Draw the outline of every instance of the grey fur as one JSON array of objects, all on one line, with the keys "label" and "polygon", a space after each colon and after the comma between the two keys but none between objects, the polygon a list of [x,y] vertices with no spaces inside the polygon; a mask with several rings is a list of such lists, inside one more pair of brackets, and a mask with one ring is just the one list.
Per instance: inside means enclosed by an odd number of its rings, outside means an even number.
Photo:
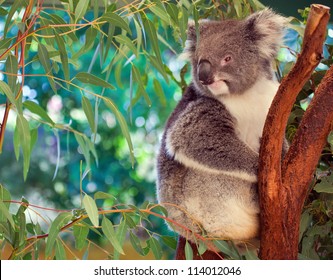
[{"label": "grey fur", "polygon": [[[193,82],[188,88],[166,124],[158,157],[158,176],[157,193],[159,202],[167,208],[170,219],[194,232],[224,239],[245,240],[257,237],[259,232],[259,211],[256,180],[258,165],[258,151],[248,145],[239,136],[237,116],[231,114],[224,94],[215,94],[206,85],[199,81],[197,67],[201,60],[209,61],[211,65],[207,71],[211,71],[211,78],[222,76],[228,88],[228,96],[242,96],[263,77],[267,80],[273,80],[273,71],[271,65],[281,43],[284,21],[282,17],[267,9],[240,21],[233,20],[219,21],[205,21],[200,23],[200,39],[197,43],[194,25],[189,25],[187,52],[192,64]],[[188,239],[195,240],[194,236],[180,226],[175,226],[175,230]],[[220,60],[229,55],[233,61],[224,63]],[[269,47],[269,51],[263,49],[262,46]]]}]

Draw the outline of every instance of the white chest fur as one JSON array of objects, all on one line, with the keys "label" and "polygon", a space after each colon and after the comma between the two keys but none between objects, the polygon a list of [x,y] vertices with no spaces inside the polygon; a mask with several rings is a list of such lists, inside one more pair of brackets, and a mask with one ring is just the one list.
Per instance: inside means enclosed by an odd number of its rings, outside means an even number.
[{"label": "white chest fur", "polygon": [[237,121],[236,129],[238,133],[239,138],[243,141],[255,151],[258,152],[260,145],[260,138],[262,135],[263,128],[269,108],[278,88],[279,82],[265,79],[259,79],[252,87],[242,94],[236,95],[225,95],[219,99],[226,107],[232,115]]}]

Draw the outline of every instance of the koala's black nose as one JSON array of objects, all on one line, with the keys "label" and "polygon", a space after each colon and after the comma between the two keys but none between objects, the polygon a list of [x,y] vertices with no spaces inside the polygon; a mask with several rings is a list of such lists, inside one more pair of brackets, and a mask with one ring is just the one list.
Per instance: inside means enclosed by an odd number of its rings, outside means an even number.
[{"label": "koala's black nose", "polygon": [[200,82],[204,85],[208,85],[213,83],[212,67],[211,63],[207,60],[202,60],[199,62],[198,69],[198,78]]}]

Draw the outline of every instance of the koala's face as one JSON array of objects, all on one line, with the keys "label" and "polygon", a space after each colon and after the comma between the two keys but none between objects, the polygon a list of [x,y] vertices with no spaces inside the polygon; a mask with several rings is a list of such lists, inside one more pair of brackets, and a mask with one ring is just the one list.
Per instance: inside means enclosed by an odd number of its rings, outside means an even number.
[{"label": "koala's face", "polygon": [[190,45],[186,48],[192,63],[193,79],[195,84],[201,92],[213,95],[217,97],[224,95],[237,94],[241,94],[249,88],[261,77],[272,78],[272,73],[271,64],[277,53],[278,47],[281,42],[284,20],[281,16],[275,14],[269,10],[265,10],[255,14],[244,20],[208,21],[200,22],[199,29],[200,35],[198,39],[196,37],[196,31],[194,25],[189,26],[188,37]]}]

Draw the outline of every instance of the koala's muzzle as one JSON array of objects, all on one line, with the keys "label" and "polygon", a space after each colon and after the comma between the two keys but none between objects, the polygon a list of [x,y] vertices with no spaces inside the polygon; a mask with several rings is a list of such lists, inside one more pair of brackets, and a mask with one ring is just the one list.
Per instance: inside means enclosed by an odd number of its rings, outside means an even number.
[{"label": "koala's muzzle", "polygon": [[212,67],[211,63],[207,60],[201,60],[198,65],[198,69],[197,70],[198,74],[198,78],[202,85],[209,85],[213,83],[214,81]]}]

